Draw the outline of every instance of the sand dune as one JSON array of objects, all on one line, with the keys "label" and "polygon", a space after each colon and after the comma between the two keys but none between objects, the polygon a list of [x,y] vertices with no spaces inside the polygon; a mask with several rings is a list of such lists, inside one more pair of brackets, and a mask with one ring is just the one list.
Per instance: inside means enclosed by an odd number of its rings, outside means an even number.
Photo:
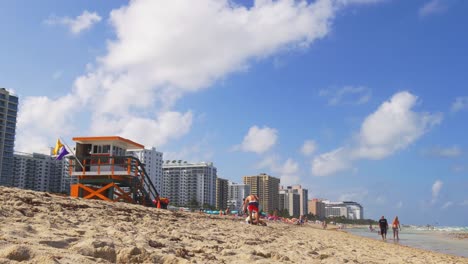
[{"label": "sand dune", "polygon": [[310,226],[297,226],[271,222],[267,227],[246,225],[242,220],[229,217],[208,216],[195,213],[175,212],[122,203],[113,203],[101,201],[76,199],[38,192],[29,191],[12,188],[0,187],[0,263],[11,263],[22,261],[33,263],[206,263],[399,263],[468,263],[468,259],[426,251],[354,236],[343,232],[317,229]]}]

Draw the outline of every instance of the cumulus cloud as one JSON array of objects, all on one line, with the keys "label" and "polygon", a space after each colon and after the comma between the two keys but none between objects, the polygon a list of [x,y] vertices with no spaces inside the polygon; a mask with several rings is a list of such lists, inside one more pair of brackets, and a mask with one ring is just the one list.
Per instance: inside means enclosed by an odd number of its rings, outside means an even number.
[{"label": "cumulus cloud", "polygon": [[257,169],[268,169],[271,173],[280,177],[280,181],[282,185],[289,185],[298,184],[300,179],[299,174],[299,163],[290,158],[288,158],[285,162],[281,162],[279,156],[271,155],[264,158],[261,162],[257,164]]},{"label": "cumulus cloud", "polygon": [[[78,131],[84,135],[91,133],[109,133],[132,136],[134,140],[148,146],[165,143],[169,140],[182,136],[190,131],[192,113],[188,110],[174,115],[174,103],[183,96],[210,87],[213,83],[233,73],[247,70],[251,63],[285,51],[306,48],[329,33],[337,11],[349,4],[364,4],[371,1],[347,1],[319,0],[311,2],[286,0],[270,1],[256,0],[251,7],[242,6],[227,0],[173,1],[135,0],[109,13],[109,24],[116,36],[106,40],[107,52],[90,65],[82,76],[77,77],[70,92],[62,97],[50,99],[48,104],[40,105],[45,109],[34,109],[46,114],[54,110],[66,98],[73,107],[60,106],[59,111],[64,117],[54,121],[54,127],[69,127],[74,124],[80,124]],[[68,25],[72,32],[78,33],[102,19],[98,15],[86,11],[76,19],[66,18],[49,19],[46,23]],[[27,117],[37,99],[31,99],[22,103],[18,118],[21,124],[17,131],[33,131],[42,126],[43,117],[35,120]],[[57,131],[40,133],[34,140],[25,132],[18,133],[17,145],[24,147],[21,151],[38,151],[37,141],[53,142]],[[248,142],[247,149],[258,153],[268,148],[274,136],[262,143]],[[60,132],[63,137],[76,135],[77,130],[73,130],[73,135]],[[93,123],[87,123],[88,116]]]},{"label": "cumulus cloud", "polygon": [[277,138],[278,138],[277,134],[278,134],[277,130],[272,128],[266,127],[260,128],[256,126],[252,126],[249,130],[246,136],[244,137],[243,141],[240,146],[235,146],[233,149],[248,152],[253,152],[259,154],[261,154],[267,151],[276,144]]},{"label": "cumulus cloud", "polygon": [[92,12],[92,13],[86,10],[83,13],[75,18],[63,17],[51,17],[43,22],[49,25],[63,25],[68,27],[71,33],[78,34],[87,29],[91,28],[95,24],[101,21],[102,19],[96,12]]},{"label": "cumulus cloud", "polygon": [[301,149],[301,152],[306,156],[308,156],[314,153],[317,149],[317,145],[315,141],[313,140],[306,140],[303,145]]},{"label": "cumulus cloud", "polygon": [[328,98],[328,104],[332,106],[341,105],[358,105],[367,103],[371,98],[372,94],[370,89],[366,87],[360,86],[346,86],[342,88],[337,90],[327,89],[321,90],[318,95]]},{"label": "cumulus cloud", "polygon": [[468,109],[468,97],[457,97],[451,107],[451,111],[453,112],[457,112],[466,109]]},{"label": "cumulus cloud", "polygon": [[438,198],[438,197],[443,185],[443,182],[439,180],[436,180],[432,186],[432,203],[434,203]]},{"label": "cumulus cloud", "polygon": [[444,0],[431,0],[427,2],[419,9],[419,15],[420,17],[424,17],[436,14],[438,14],[442,13],[446,11],[448,7],[447,6],[445,2],[444,4]]},{"label": "cumulus cloud", "polygon": [[318,176],[327,176],[352,168],[352,162],[361,159],[379,160],[387,157],[398,151],[406,148],[414,142],[435,125],[439,124],[443,117],[439,114],[431,114],[423,112],[416,112],[412,109],[416,106],[417,101],[417,97],[409,92],[399,92],[392,96],[390,100],[385,102],[373,113],[366,117],[358,134],[353,139],[351,144],[320,155],[314,158],[312,165],[312,174]]}]

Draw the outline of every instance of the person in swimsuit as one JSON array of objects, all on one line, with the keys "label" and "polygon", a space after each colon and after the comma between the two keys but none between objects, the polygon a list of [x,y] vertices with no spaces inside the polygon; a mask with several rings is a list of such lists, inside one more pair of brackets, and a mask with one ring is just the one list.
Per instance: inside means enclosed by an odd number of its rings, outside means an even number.
[{"label": "person in swimsuit", "polygon": [[393,235],[395,241],[395,237],[398,241],[399,239],[399,230],[401,230],[400,222],[399,221],[398,216],[396,216],[392,223]]},{"label": "person in swimsuit", "polygon": [[386,240],[386,236],[388,228],[388,223],[384,216],[383,215],[379,221],[380,233],[382,237],[383,240]]},{"label": "person in swimsuit", "polygon": [[255,217],[255,221],[251,221],[252,224],[256,224],[260,223],[259,218],[260,214],[259,213],[259,199],[257,195],[251,194],[245,198],[243,208],[244,211],[248,210],[249,218],[252,219],[252,214],[254,210],[256,212]]}]

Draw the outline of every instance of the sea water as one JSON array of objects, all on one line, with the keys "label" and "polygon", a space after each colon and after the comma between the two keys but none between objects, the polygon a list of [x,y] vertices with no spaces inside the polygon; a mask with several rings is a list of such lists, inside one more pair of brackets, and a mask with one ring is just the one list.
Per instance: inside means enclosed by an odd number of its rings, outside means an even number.
[{"label": "sea water", "polygon": [[[415,226],[407,226],[402,228],[399,234],[400,241],[393,240],[393,231],[390,227],[387,234],[387,243],[396,243],[407,246],[448,254],[466,257],[468,257],[468,238],[460,239],[454,237],[452,233],[464,234],[468,234],[468,227],[437,227]],[[361,236],[381,240],[381,236],[376,232],[379,230],[377,226],[372,233],[368,228],[352,228],[346,229],[347,232]]]}]

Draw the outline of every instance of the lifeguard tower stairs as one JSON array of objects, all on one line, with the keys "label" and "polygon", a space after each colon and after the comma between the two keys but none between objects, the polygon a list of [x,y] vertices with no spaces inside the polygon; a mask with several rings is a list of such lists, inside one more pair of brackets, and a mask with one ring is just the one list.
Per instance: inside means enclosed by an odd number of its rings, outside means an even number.
[{"label": "lifeguard tower stairs", "polygon": [[150,206],[155,206],[153,199],[159,199],[159,195],[155,187],[146,172],[144,166],[138,158],[125,154],[129,151],[140,150],[144,149],[144,146],[130,140],[116,136],[108,136],[106,137],[76,137],[72,140],[76,142],[76,149],[75,157],[70,158],[69,170],[70,174],[76,180],[71,186],[71,197],[81,197],[87,199],[97,199],[116,202],[119,201]]}]

